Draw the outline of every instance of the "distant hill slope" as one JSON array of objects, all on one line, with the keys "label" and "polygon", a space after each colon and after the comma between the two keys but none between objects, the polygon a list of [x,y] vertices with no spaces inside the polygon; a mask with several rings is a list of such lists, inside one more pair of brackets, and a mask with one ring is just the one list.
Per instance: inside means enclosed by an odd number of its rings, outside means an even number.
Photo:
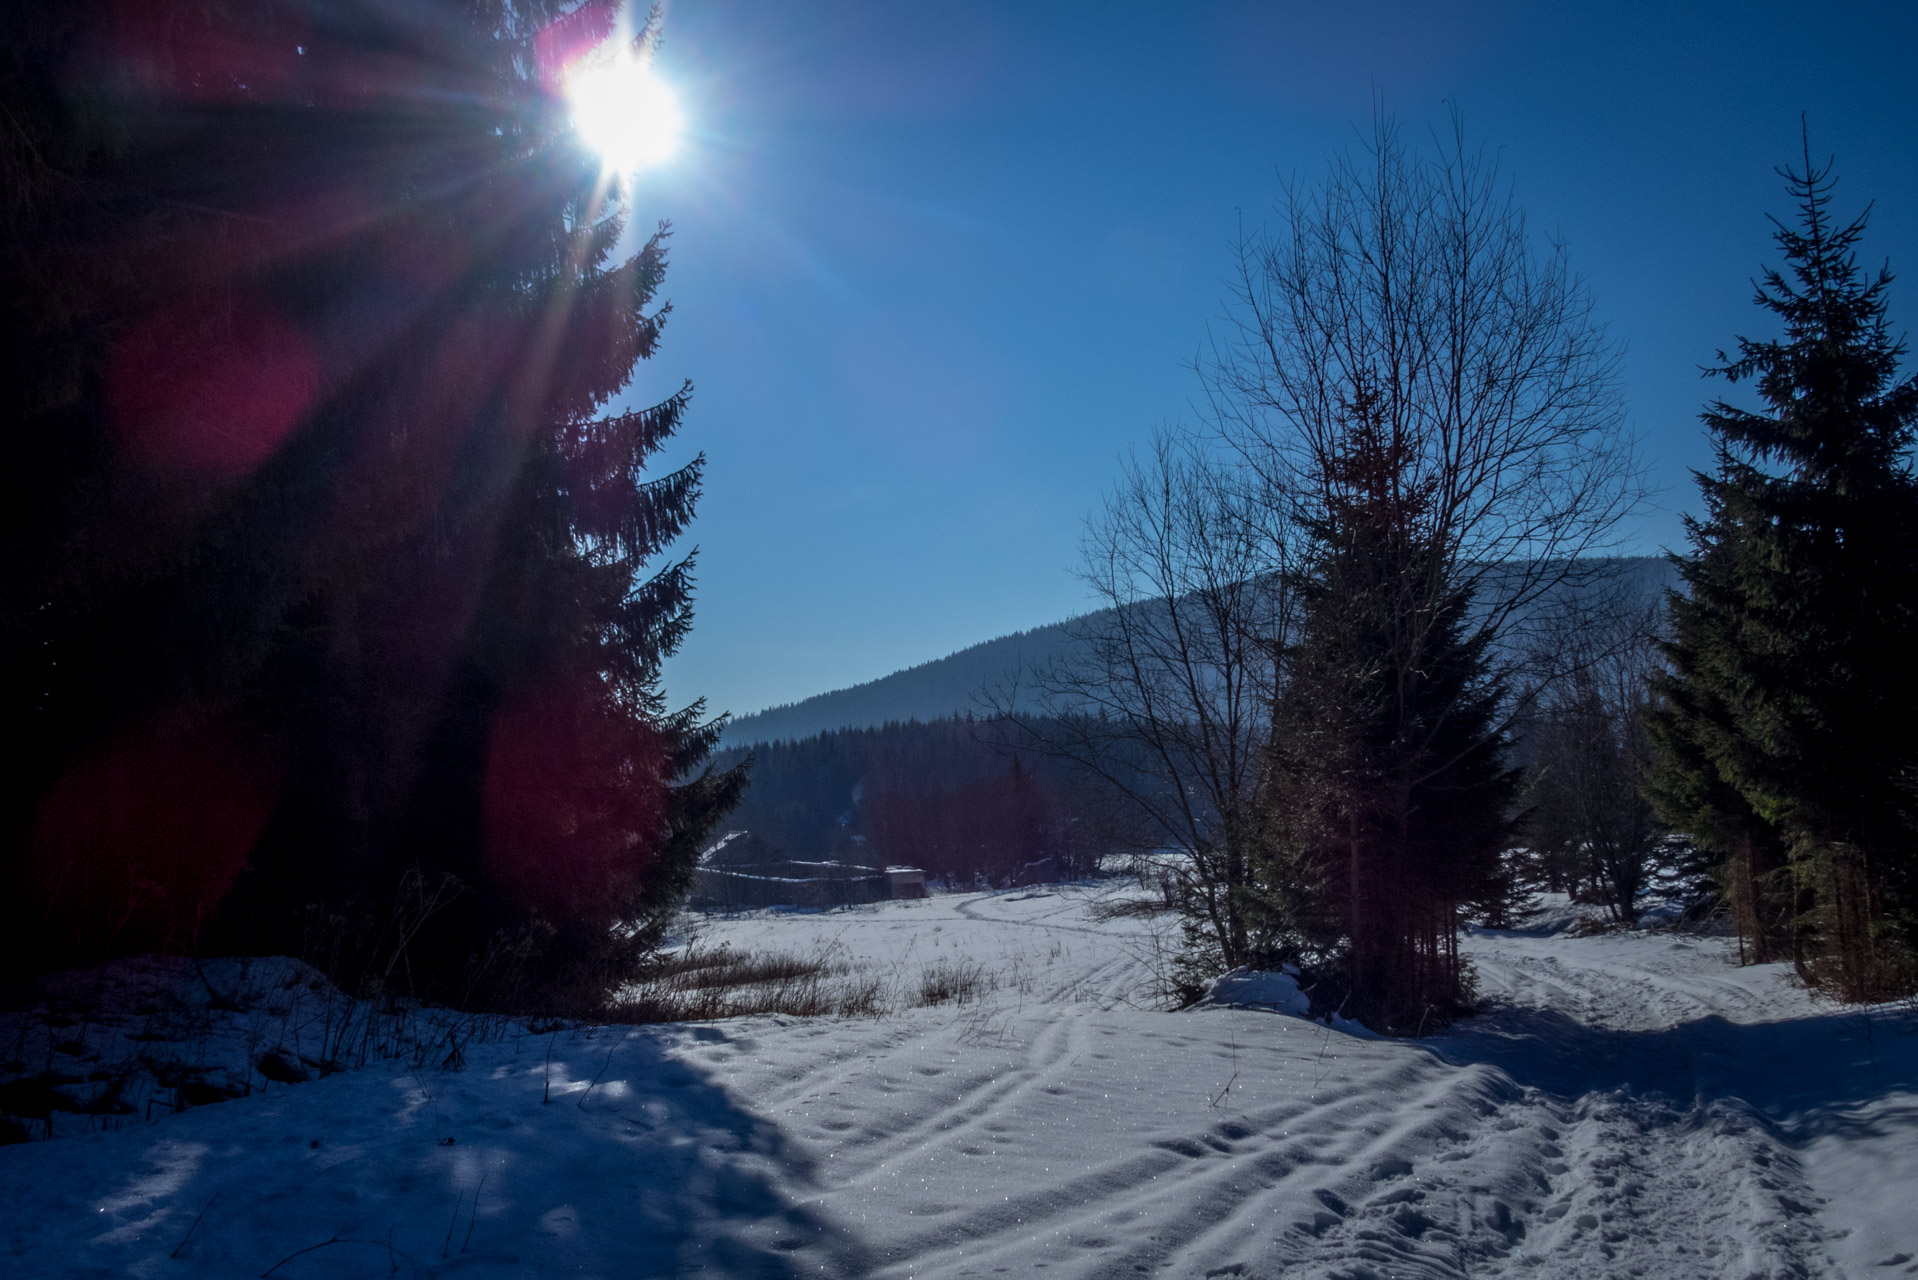
[{"label": "distant hill slope", "polygon": [[987,688],[1002,685],[1022,667],[1043,664],[1068,650],[1070,623],[1062,622],[989,640],[875,680],[736,718],[729,724],[722,743],[726,746],[805,738],[835,729],[880,726],[890,721],[931,720],[979,710],[979,694]]},{"label": "distant hill slope", "polygon": [[[729,725],[721,744],[730,747],[785,740],[797,740],[838,729],[876,727],[891,721],[931,720],[980,710],[979,696],[984,689],[1003,685],[1021,668],[1041,665],[1069,651],[1071,622],[1062,622],[993,639],[865,683],[736,718]],[[1621,578],[1649,592],[1679,583],[1674,569],[1663,557],[1631,557],[1620,561]]]}]

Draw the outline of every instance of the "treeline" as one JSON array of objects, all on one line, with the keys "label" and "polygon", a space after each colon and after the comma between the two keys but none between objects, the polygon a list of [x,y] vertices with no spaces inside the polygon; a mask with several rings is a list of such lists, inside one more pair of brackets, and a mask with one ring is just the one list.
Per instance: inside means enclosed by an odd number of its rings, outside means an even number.
[{"label": "treeline", "polygon": [[592,999],[649,947],[743,775],[701,769],[717,731],[699,707],[668,708],[657,674],[689,627],[692,562],[666,553],[693,514],[702,464],[649,471],[683,421],[690,387],[622,408],[637,363],[656,352],[665,320],[666,231],[630,236],[623,197],[573,135],[559,86],[569,60],[611,35],[617,5],[548,0],[372,6],[351,3],[142,5],[39,0],[8,6],[1,33],[0,290],[0,538],[7,564],[0,607],[0,703],[12,759],[0,788],[0,966],[17,975],[148,949],[302,953],[357,990],[408,982],[416,994],[482,1003]]},{"label": "treeline", "polygon": [[[1602,904],[1613,922],[1626,926],[1638,923],[1640,897],[1660,875],[1668,888],[1684,885],[1683,909],[1695,914],[1718,909],[1722,900],[1710,889],[1709,858],[1661,819],[1647,792],[1654,763],[1651,716],[1661,703],[1651,682],[1664,668],[1661,646],[1669,591],[1627,596],[1628,605],[1604,621],[1591,620],[1583,634],[1565,639],[1566,672],[1537,693],[1518,721],[1521,753],[1527,757],[1526,786],[1521,798],[1520,849],[1514,850],[1508,870],[1515,895],[1535,888],[1568,893],[1577,901]],[[1495,898],[1488,923],[1510,923],[1510,915]]]},{"label": "treeline", "polygon": [[1120,844],[1106,807],[1057,761],[1033,752],[1009,750],[994,726],[964,716],[828,732],[807,738],[731,749],[715,757],[719,768],[751,761],[753,783],[725,825],[750,832],[750,844],[732,849],[731,857],[758,861],[831,859],[871,865],[912,865],[955,883],[1001,885],[1074,877],[1097,870],[1100,857]]}]

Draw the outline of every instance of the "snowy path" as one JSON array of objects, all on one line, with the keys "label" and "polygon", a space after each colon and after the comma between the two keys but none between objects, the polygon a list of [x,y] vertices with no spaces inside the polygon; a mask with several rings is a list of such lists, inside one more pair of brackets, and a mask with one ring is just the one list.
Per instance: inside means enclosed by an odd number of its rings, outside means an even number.
[{"label": "snowy path", "polygon": [[1871,1275],[1918,1274],[1918,1036],[1909,1020],[1843,1010],[1791,986],[1781,966],[1734,967],[1724,941],[1660,936],[1573,938],[1481,935],[1470,946],[1483,992],[1507,1008],[1462,1028],[1444,1048],[1495,1065],[1544,1091],[1566,1118],[1567,1179],[1585,1188],[1570,1203],[1627,1237],[1738,1239],[1757,1274],[1812,1274]]},{"label": "snowy path", "polygon": [[772,1019],[530,1037],[475,1048],[459,1074],[368,1069],[123,1130],[0,1150],[11,1275],[245,1276],[272,1275],[995,1276],[1611,1277],[1894,1276],[1918,1272],[1918,1036],[1816,1005],[1776,968],[1737,969],[1720,940],[1475,936],[1465,944],[1496,1011],[1422,1045],[1349,1036],[1297,1018],[1229,1008],[1153,1012],[1153,919],[1096,920],[1083,890],[957,896],[832,914],[715,923],[710,938],[801,951],[825,944],[902,981],[940,961],[978,961],[1000,984],[987,1000],[853,1021]]}]

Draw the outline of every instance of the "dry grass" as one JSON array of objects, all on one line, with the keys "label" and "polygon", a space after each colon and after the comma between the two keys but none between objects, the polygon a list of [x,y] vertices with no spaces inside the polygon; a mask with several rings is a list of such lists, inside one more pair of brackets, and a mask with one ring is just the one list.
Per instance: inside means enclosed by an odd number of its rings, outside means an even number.
[{"label": "dry grass", "polygon": [[1132,898],[1097,902],[1087,906],[1087,917],[1096,922],[1103,922],[1118,918],[1155,916],[1176,910],[1175,904],[1155,898]]},{"label": "dry grass", "polygon": [[843,971],[847,967],[826,953],[807,956],[776,952],[740,953],[724,945],[710,949],[693,948],[661,958],[643,980],[650,983],[668,983],[680,988],[706,990],[802,980]]},{"label": "dry grass", "polygon": [[889,1008],[884,983],[877,977],[857,973],[840,947],[822,947],[809,955],[786,952],[742,952],[723,945],[715,948],[692,947],[663,957],[615,998],[607,1013],[622,1021],[704,1021],[756,1014],[776,1014],[799,1017],[837,1016],[842,1017],[878,1016]]},{"label": "dry grass", "polygon": [[946,1004],[967,1005],[996,990],[998,985],[996,978],[981,962],[970,960],[942,960],[931,963],[922,971],[917,990],[918,1004],[923,1007],[934,1007]]},{"label": "dry grass", "polygon": [[[850,958],[842,945],[828,944],[806,953],[740,950],[726,945],[705,948],[696,944],[659,958],[640,980],[623,989],[604,1013],[608,1019],[625,1022],[704,1021],[760,1014],[800,1017],[877,1017],[911,1008],[973,1005],[1005,986],[998,973],[978,961],[960,958],[934,960],[916,971],[896,967],[889,973],[877,973]],[[1015,980],[1013,985],[1024,991],[1030,980]]]}]

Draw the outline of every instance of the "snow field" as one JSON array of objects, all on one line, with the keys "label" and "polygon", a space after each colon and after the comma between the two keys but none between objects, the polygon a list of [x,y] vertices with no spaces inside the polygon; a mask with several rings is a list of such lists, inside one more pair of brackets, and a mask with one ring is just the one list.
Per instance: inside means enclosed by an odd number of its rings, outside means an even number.
[{"label": "snow field", "polygon": [[824,946],[904,992],[938,964],[974,964],[992,976],[978,998],[862,1019],[747,1017],[713,1023],[508,1034],[468,1047],[463,1071],[382,1063],[121,1129],[0,1149],[9,1275],[212,1276],[503,1275],[1286,1277],[1898,1276],[1918,1271],[1918,1037],[1886,1010],[1866,1017],[1815,1003],[1776,967],[1737,969],[1726,941],[1650,933],[1588,937],[1477,934],[1464,944],[1495,1011],[1422,1043],[1381,1040],[1250,1005],[1283,1005],[1284,984],[1261,978],[1182,1014],[1156,1007],[1168,917],[1099,917],[1097,889],[957,895],[812,915],[767,913],[703,924],[700,942],[805,954]]}]

